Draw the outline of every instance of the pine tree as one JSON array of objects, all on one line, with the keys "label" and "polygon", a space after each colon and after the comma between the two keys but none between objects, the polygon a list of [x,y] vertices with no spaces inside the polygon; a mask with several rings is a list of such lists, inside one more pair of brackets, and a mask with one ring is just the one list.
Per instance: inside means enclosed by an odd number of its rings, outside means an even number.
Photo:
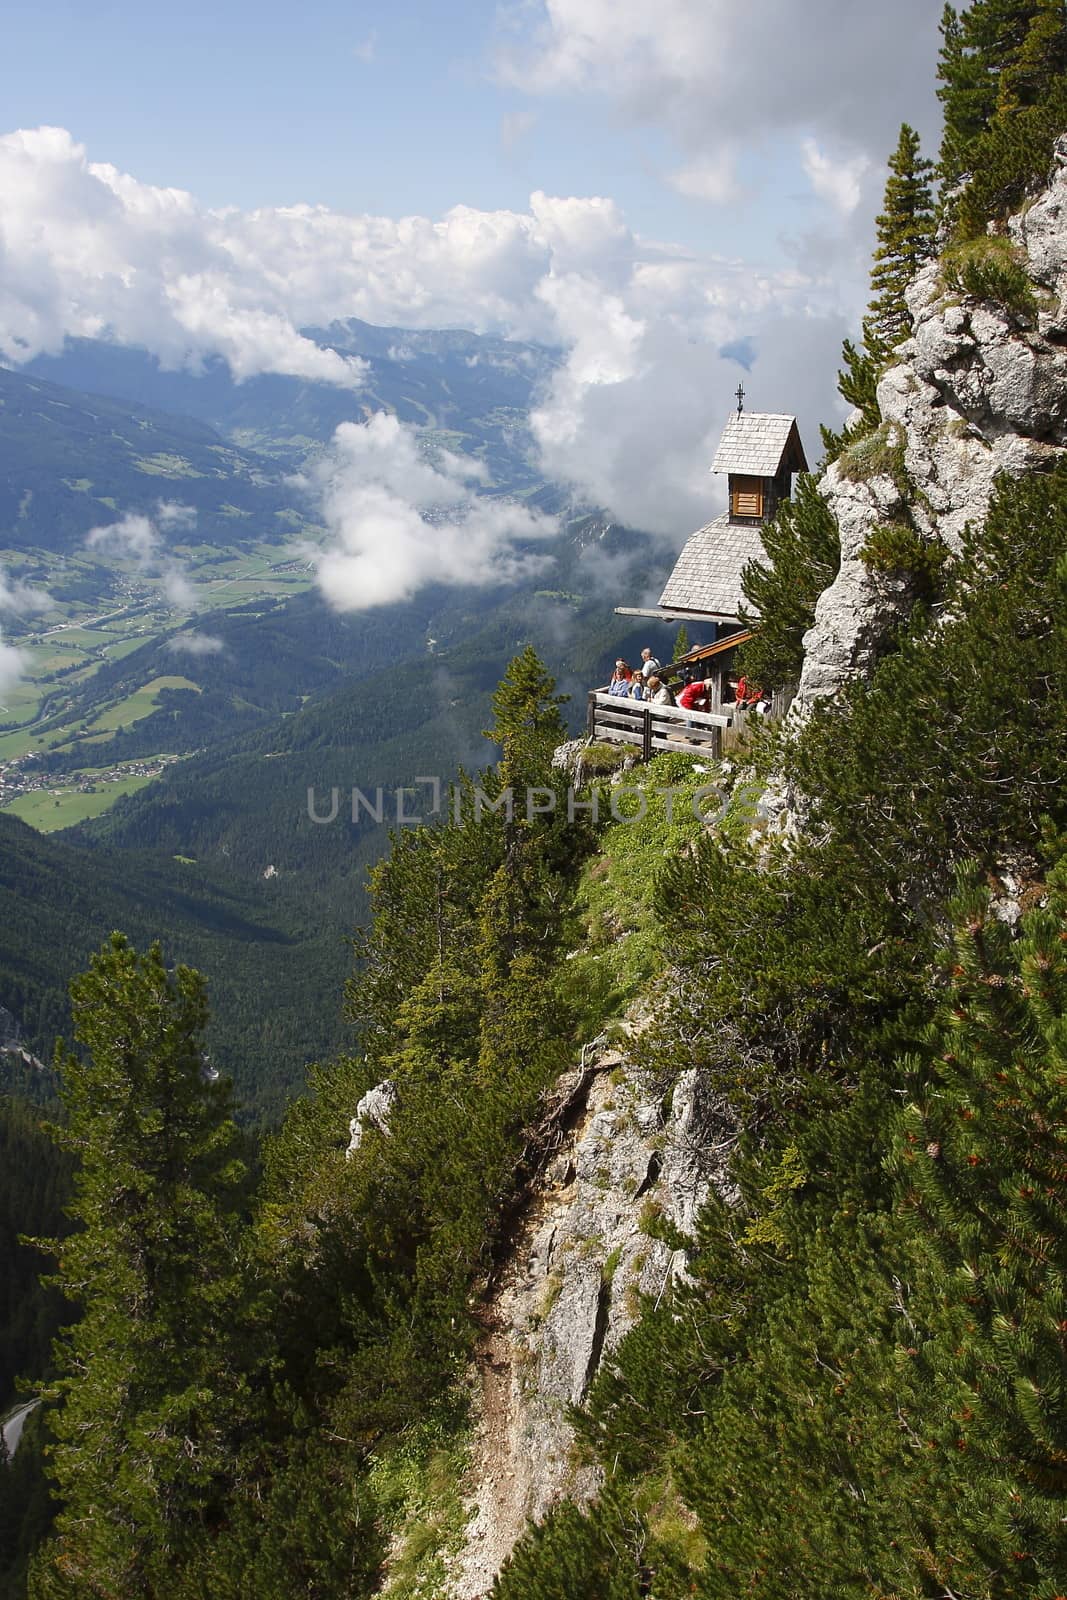
[{"label": "pine tree", "polygon": [[569,697],[556,694],[556,683],[531,645],[512,659],[493,697],[494,725],[484,736],[501,746],[500,780],[503,787],[535,781],[532,774],[542,774],[553,749],[566,738],[567,729],[559,710]]},{"label": "pine tree", "polygon": [[244,1171],[235,1158],[236,1130],[230,1118],[228,1089],[207,1069],[202,1040],[207,1013],[203,979],[185,966],[168,973],[157,945],[142,957],[117,933],[71,986],[75,1033],[84,1053],[56,1048],[68,1124],[56,1136],[79,1160],[72,1214],[80,1228],[58,1246],[58,1283],[84,1313],[56,1344],[61,1376],[53,1389],[51,1474],[62,1503],[54,1538],[37,1559],[31,1593],[51,1597],[170,1594],[173,1574],[220,1512],[229,1454],[230,1425],[241,1401],[241,1376],[230,1367],[237,1287],[235,1193]]},{"label": "pine tree", "polygon": [[889,161],[889,173],[883,197],[883,208],[876,221],[877,241],[870,278],[871,298],[863,325],[862,346],[846,339],[843,344],[844,367],[838,374],[838,392],[861,417],[857,426],[837,433],[823,427],[822,436],[828,460],[841,453],[856,431],[865,432],[877,427],[881,419],[876,392],[878,379],[894,348],[911,333],[912,321],[903,292],[917,271],[933,255],[935,218],[930,180],[933,165],[921,156],[917,133],[905,123],[901,127],[897,146]]},{"label": "pine tree", "polygon": [[[988,912],[988,890],[968,884],[956,900],[951,985],[928,1039],[931,1070],[902,1117],[894,1151],[914,1234],[921,1227],[927,1256],[917,1264],[936,1284],[934,1322],[922,1352],[932,1399],[928,1430],[934,1448],[962,1466],[952,1497],[952,1517],[975,1572],[1000,1571],[999,1596],[1049,1595],[1064,1569],[1064,1516],[1067,1511],[1067,1390],[1064,1383],[1064,1342],[1067,1331],[1067,1211],[1063,1186],[1067,1149],[1067,853],[1049,877],[1048,904],[1028,917],[1021,942]],[[955,1590],[958,1570],[943,1576]]]},{"label": "pine tree", "polygon": [[[1067,127],[1067,15],[1062,0],[977,0],[960,14],[947,5],[942,21],[943,43],[939,67],[944,115],[944,131],[939,168],[942,185],[942,203],[948,220],[964,240],[983,234],[989,221],[1001,222],[1046,175],[1055,137]],[[964,178],[968,181],[961,194],[953,192]]]},{"label": "pine tree", "polygon": [[778,686],[797,680],[803,660],[803,637],[814,621],[815,606],[820,594],[834,579],[840,564],[840,543],[836,522],[812,475],[802,475],[798,480],[796,498],[782,505],[772,523],[762,532],[766,561],[749,562],[742,575],[742,591],[751,611],[743,610],[742,619],[754,632],[754,638],[741,647],[741,663],[745,672],[763,686]]},{"label": "pine tree", "polygon": [[901,126],[898,144],[889,162],[889,175],[884,194],[884,208],[876,220],[878,242],[871,274],[872,298],[864,328],[864,345],[867,356],[882,365],[892,350],[911,333],[912,323],[904,295],[906,287],[933,252],[934,213],[930,177],[934,166],[920,155],[919,135],[906,123]]}]

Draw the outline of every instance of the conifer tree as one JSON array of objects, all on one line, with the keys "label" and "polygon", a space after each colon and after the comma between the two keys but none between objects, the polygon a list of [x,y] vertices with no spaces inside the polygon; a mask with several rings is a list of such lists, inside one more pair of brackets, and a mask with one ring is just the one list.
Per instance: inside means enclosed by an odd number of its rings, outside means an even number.
[{"label": "conifer tree", "polygon": [[[943,206],[953,227],[967,240],[983,233],[989,221],[1001,222],[1048,170],[1054,138],[1067,127],[1067,15],[1062,0],[976,0],[962,13],[947,5],[942,20],[943,42],[939,66],[940,95],[944,108],[944,131],[939,168]],[[968,180],[961,195],[953,192],[963,179]]]},{"label": "conifer tree", "polygon": [[542,774],[553,749],[566,738],[566,726],[559,711],[569,697],[555,694],[556,684],[532,646],[528,646],[512,659],[493,697],[494,725],[484,736],[503,747],[499,778],[503,786],[533,781],[533,774]]},{"label": "conifer tree", "polygon": [[921,156],[918,134],[906,123],[901,126],[897,147],[890,159],[882,212],[876,217],[877,241],[871,275],[872,298],[864,328],[865,354],[882,364],[894,347],[910,334],[912,325],[904,294],[906,287],[933,252],[934,209],[930,180],[933,164]]},{"label": "conifer tree", "polygon": [[[882,210],[876,219],[877,239],[870,279],[872,296],[864,323],[861,347],[847,339],[843,344],[844,367],[838,374],[838,389],[844,399],[861,414],[859,431],[869,431],[881,421],[876,394],[877,380],[893,349],[911,333],[912,324],[904,294],[909,281],[934,252],[934,211],[930,177],[933,165],[921,156],[917,133],[905,123],[901,127],[897,146],[890,160]],[[830,460],[846,446],[852,430],[835,433],[824,427],[821,435]]]},{"label": "conifer tree", "polygon": [[923,1224],[929,1271],[938,1285],[939,1326],[923,1357],[936,1396],[936,1447],[966,1464],[953,1496],[953,1520],[965,1530],[976,1570],[1010,1573],[996,1592],[1010,1595],[1046,1594],[1064,1568],[1064,1516],[1067,1509],[1067,1392],[1064,1381],[1064,1345],[1067,1328],[1067,1221],[1063,1184],[1067,1155],[1067,865],[1066,855],[1050,877],[1048,905],[1027,918],[1024,938],[1016,946],[1006,926],[988,915],[988,891],[971,886],[957,900],[952,985],[929,1038],[933,1072],[903,1116],[895,1151],[913,1216]]},{"label": "conifer tree", "polygon": [[59,1339],[56,1354],[62,1374],[53,1389],[51,1474],[62,1503],[54,1539],[38,1557],[30,1590],[35,1596],[68,1597],[169,1594],[178,1567],[218,1514],[229,1458],[230,1424],[241,1401],[241,1380],[230,1364],[237,1295],[235,1193],[242,1176],[227,1089],[207,1067],[202,1044],[207,1011],[203,978],[185,966],[168,973],[158,944],[141,956],[117,933],[71,987],[75,1033],[83,1053],[56,1047],[68,1124],[56,1136],[79,1160],[72,1211],[79,1229],[57,1247],[60,1287],[83,1308],[82,1318]]},{"label": "conifer tree", "polygon": [[762,541],[767,560],[749,562],[742,574],[742,591],[751,610],[742,610],[742,622],[754,629],[754,637],[741,648],[741,662],[747,675],[765,687],[775,687],[797,679],[803,660],[802,636],[813,624],[816,601],[835,576],[840,564],[840,542],[836,522],[812,475],[799,476],[795,500],[783,503],[772,523],[763,530]]}]

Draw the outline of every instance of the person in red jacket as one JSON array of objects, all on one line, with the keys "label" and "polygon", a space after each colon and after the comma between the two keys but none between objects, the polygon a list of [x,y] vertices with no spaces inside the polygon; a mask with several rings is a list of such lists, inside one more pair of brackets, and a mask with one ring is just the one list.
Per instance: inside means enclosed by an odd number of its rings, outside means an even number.
[{"label": "person in red jacket", "polygon": [[714,684],[714,680],[710,678],[696,681],[682,689],[677,698],[677,706],[685,710],[706,711],[710,703],[710,697]]},{"label": "person in red jacket", "polygon": [[741,676],[736,680],[735,693],[736,709],[741,710],[747,710],[756,706],[767,697],[759,686],[749,682],[745,676]]}]

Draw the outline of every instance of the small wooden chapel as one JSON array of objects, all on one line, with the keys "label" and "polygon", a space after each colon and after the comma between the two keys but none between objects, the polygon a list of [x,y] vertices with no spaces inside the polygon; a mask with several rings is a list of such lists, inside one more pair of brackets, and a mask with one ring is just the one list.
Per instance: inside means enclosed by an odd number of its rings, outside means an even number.
[{"label": "small wooden chapel", "polygon": [[[793,474],[809,470],[794,415],[743,411],[744,391],[739,385],[737,410],[724,430],[710,471],[727,476],[728,509],[688,537],[655,607],[616,606],[617,614],[686,624],[689,636],[704,635],[674,667],[687,676],[710,678],[715,685],[708,714],[698,720],[723,728],[731,726],[735,716],[724,713],[734,700],[727,681],[734,667],[736,649],[749,635],[741,620],[743,571],[750,562],[765,557],[761,531],[791,494]],[[650,711],[609,702],[605,688],[590,692],[589,733],[612,742],[642,742],[646,758],[655,749],[676,747],[674,730],[665,725],[678,717],[673,710]],[[776,715],[784,711],[791,696],[791,686],[767,685]],[[628,724],[642,719],[642,739]],[[693,723],[689,719],[686,744],[692,744]]]},{"label": "small wooden chapel", "polygon": [[681,551],[655,608],[616,607],[618,614],[711,625],[716,640],[740,629],[742,604],[741,575],[748,562],[763,557],[761,530],[774,516],[781,502],[791,497],[793,474],[809,470],[794,415],[743,411],[743,390],[738,390],[738,408],[725,427],[710,471],[728,476],[728,510],[692,534]]}]

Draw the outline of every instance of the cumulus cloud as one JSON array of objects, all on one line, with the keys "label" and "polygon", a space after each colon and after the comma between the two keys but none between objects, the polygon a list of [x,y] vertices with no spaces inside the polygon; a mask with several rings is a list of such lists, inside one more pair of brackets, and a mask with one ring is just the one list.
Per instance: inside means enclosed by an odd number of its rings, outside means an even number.
[{"label": "cumulus cloud", "polygon": [[182,563],[164,550],[160,529],[188,528],[196,522],[195,510],[175,502],[160,501],[154,519],[142,513],[126,513],[115,523],[93,527],[86,536],[86,546],[118,560],[132,561],[143,576],[160,578],[163,595],[174,609],[189,609],[195,600],[195,589],[186,576]]},{"label": "cumulus cloud", "polygon": [[931,63],[936,58],[938,8],[925,0],[900,0],[894,11],[822,0],[799,6],[792,0],[763,0],[757,7],[728,0],[620,0],[522,0],[508,9],[509,34],[498,55],[499,76],[530,93],[601,94],[614,101],[625,118],[666,129],[697,170],[710,159],[714,165],[722,148],[804,134],[883,158],[892,146],[902,116],[930,135],[935,121]]},{"label": "cumulus cloud", "polygon": [[365,424],[344,423],[337,429],[330,447],[304,482],[318,498],[330,536],[326,548],[314,551],[318,583],[329,604],[341,611],[360,610],[405,599],[427,584],[478,585],[510,581],[537,568],[543,560],[528,544],[557,532],[557,522],[512,502],[475,497],[487,478],[482,463],[441,450],[431,458],[420,450],[418,431],[385,413],[377,413]]},{"label": "cumulus cloud", "polygon": [[181,190],[150,187],[104,163],[93,163],[65,129],[44,127],[0,136],[0,264],[0,356],[15,363],[60,347],[65,335],[103,336],[145,345],[172,366],[195,365],[209,354],[222,354],[239,380],[267,370],[348,386],[359,384],[365,365],[320,348],[298,333],[286,304],[284,282],[263,259],[252,272],[224,212],[207,211]]},{"label": "cumulus cloud", "polygon": [[6,693],[23,675],[27,666],[27,658],[24,652],[12,645],[5,643],[0,632],[0,696]]},{"label": "cumulus cloud", "polygon": [[52,608],[54,602],[46,592],[16,580],[12,581],[0,567],[0,611],[21,615],[31,615],[46,612]]},{"label": "cumulus cloud", "polygon": [[166,649],[174,653],[185,654],[195,657],[203,657],[221,652],[224,648],[224,643],[220,638],[197,631],[178,633],[167,641]]},{"label": "cumulus cloud", "polygon": [[[677,535],[708,511],[706,462],[743,365],[752,409],[797,410],[810,440],[831,411],[840,340],[863,308],[869,240],[867,202],[853,206],[856,185],[870,186],[875,169],[836,136],[831,118],[810,137],[809,181],[819,189],[808,231],[790,241],[784,264],[701,253],[639,235],[611,197],[531,195],[527,211],[481,211],[457,205],[441,218],[349,216],[318,206],[212,211],[181,191],[155,188],[95,162],[60,129],[0,137],[0,355],[17,362],[76,333],[142,344],[172,365],[222,353],[239,376],[270,370],[338,382],[354,382],[354,370],[295,331],[352,315],[382,326],[465,327],[549,344],[562,350],[562,361],[535,407],[532,427],[543,473],[573,486],[576,501],[605,506],[617,520]],[[493,572],[521,524],[519,508],[467,506],[428,554],[419,514],[427,506],[397,483],[378,507],[379,519],[406,505],[393,577],[382,579],[381,592],[409,592],[419,559],[471,572],[463,554],[485,539],[479,558]],[[193,525],[188,507],[165,501],[150,515],[130,514],[92,537],[162,571],[158,534]],[[700,145],[674,182],[706,194],[733,183],[730,136]],[[338,595],[347,580],[376,594],[378,553],[336,543],[330,584]],[[678,0],[664,0],[666,38],[674,38],[675,72],[693,83],[700,74],[683,56],[704,23]],[[767,27],[733,17],[722,25],[741,32],[754,71]],[[323,472],[350,487],[355,473],[349,446],[335,444]],[[638,40],[638,9],[627,0],[619,12],[620,39]],[[609,84],[612,44],[602,68],[592,52],[583,70]],[[557,29],[578,14],[567,0],[552,9]],[[647,72],[624,52],[611,71]],[[651,49],[656,71],[666,72],[663,40]],[[351,528],[353,518],[338,512],[336,528]],[[724,20],[717,0],[708,14]]]},{"label": "cumulus cloud", "polygon": [[86,546],[123,559],[133,559],[139,566],[147,567],[154,558],[160,543],[159,533],[153,521],[143,514],[127,513],[118,522],[97,526],[90,530],[86,537]]}]

